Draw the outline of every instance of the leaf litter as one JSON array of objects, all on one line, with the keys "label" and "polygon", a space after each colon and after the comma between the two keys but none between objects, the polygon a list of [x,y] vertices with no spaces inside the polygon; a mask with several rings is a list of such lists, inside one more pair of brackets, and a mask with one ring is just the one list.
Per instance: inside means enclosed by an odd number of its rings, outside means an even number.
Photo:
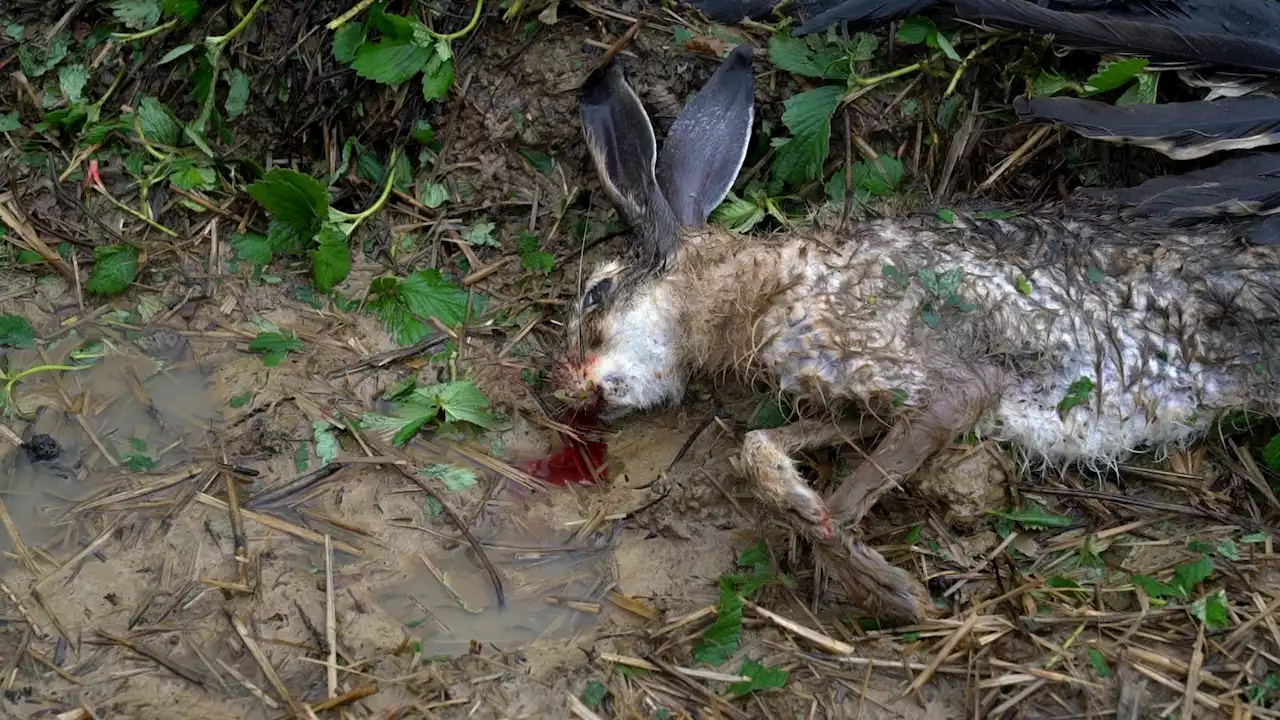
[{"label": "leaf litter", "polygon": [[[152,705],[157,693],[178,698],[193,717],[269,712],[387,717],[415,705],[441,717],[557,716],[577,703],[600,716],[678,717],[711,708],[728,717],[925,717],[927,711],[1072,715],[1113,709],[1125,677],[1146,679],[1147,702],[1162,714],[1275,714],[1280,677],[1269,649],[1277,604],[1271,506],[1262,491],[1280,470],[1280,432],[1261,418],[1206,449],[1179,453],[1165,466],[1003,487],[1009,501],[962,525],[907,491],[886,499],[868,521],[867,542],[932,586],[944,617],[912,628],[880,629],[828,590],[805,549],[735,489],[726,439],[694,427],[708,400],[587,438],[583,447],[609,453],[608,483],[546,492],[531,474],[557,434],[585,432],[527,402],[556,339],[555,309],[573,297],[579,253],[611,240],[617,218],[579,202],[587,185],[569,79],[595,59],[580,46],[613,41],[631,26],[613,11],[513,2],[504,21],[482,4],[447,2],[447,13],[373,2],[341,21],[351,5],[325,2],[294,8],[254,1],[223,15],[194,0],[85,3],[58,28],[19,11],[0,10],[0,28],[32,91],[0,88],[0,133],[29,190],[0,194],[4,214],[0,335],[7,391],[0,458],[10,472],[0,513],[7,543],[1,585],[7,710],[21,703],[64,717],[173,717]],[[888,65],[884,32],[796,39],[757,28],[673,27],[671,15],[641,2],[643,60],[634,69],[646,103],[674,110],[744,31],[788,80],[764,90],[744,181],[714,219],[741,232],[805,223],[808,203],[838,214],[921,207],[948,223],[957,215],[920,194],[942,171],[947,139],[968,113],[963,94],[990,78],[997,52],[976,29],[941,28],[920,18],[898,24],[899,66]],[[1142,61],[1072,57],[1011,66],[1040,94],[1068,94],[1151,103],[1167,84]],[[1030,199],[1063,153],[1052,151],[989,175],[996,162],[959,163],[949,187],[994,186],[1007,199]],[[893,269],[937,300],[925,326],[974,309],[955,302],[964,279],[942,267]],[[781,423],[782,410],[718,387],[715,399],[729,429]],[[1067,171],[1090,183],[1112,172],[1092,144],[1070,149]],[[979,139],[972,152],[1004,160],[1028,134]],[[1060,401],[1064,414],[1096,398],[1084,377]],[[60,445],[56,461],[26,459],[42,435]],[[821,483],[853,457],[806,462]],[[930,685],[924,709],[902,693]]]}]

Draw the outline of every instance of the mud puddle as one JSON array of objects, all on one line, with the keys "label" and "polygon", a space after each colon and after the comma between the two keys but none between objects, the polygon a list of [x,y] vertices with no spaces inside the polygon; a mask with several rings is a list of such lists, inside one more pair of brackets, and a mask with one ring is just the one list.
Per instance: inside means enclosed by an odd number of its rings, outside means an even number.
[{"label": "mud puddle", "polygon": [[[29,445],[24,451],[7,444],[0,458],[0,495],[23,544],[56,557],[78,549],[78,522],[67,515],[77,504],[188,466],[195,455],[207,448],[222,417],[204,373],[183,342],[166,339],[168,345],[158,358],[145,354],[156,347],[115,340],[71,338],[47,353],[47,361],[35,352],[17,352],[6,355],[10,375],[43,366],[70,368],[34,372],[13,386],[9,410],[31,420],[22,440]],[[7,569],[17,562],[10,534],[0,534],[0,568]]]}]

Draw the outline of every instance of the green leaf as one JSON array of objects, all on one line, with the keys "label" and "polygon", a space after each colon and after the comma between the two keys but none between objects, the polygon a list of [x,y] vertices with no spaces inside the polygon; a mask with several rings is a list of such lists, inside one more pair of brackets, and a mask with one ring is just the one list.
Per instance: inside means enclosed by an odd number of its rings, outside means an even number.
[{"label": "green leaf", "polygon": [[317,456],[320,458],[322,464],[327,464],[333,461],[338,455],[340,448],[334,428],[326,421],[316,420],[313,424],[313,440]]},{"label": "green leaf", "polygon": [[193,43],[186,43],[176,46],[167,52],[157,61],[157,65],[163,65],[173,61],[187,54],[196,47]]},{"label": "green leaf", "polygon": [[897,33],[897,39],[904,44],[925,44],[937,31],[936,25],[929,19],[924,17],[911,17],[902,21]]},{"label": "green leaf", "polygon": [[606,686],[595,680],[591,680],[582,693],[579,700],[591,710],[598,710],[602,704],[608,692]]},{"label": "green leaf", "polygon": [[411,132],[412,137],[420,144],[428,146],[432,145],[434,138],[434,132],[432,127],[429,122],[420,119],[415,122],[413,130]]},{"label": "green leaf", "polygon": [[500,247],[499,242],[491,235],[495,228],[495,224],[488,220],[483,220],[478,222],[463,235],[463,239],[473,246],[485,246]]},{"label": "green leaf", "polygon": [[310,252],[312,262],[313,278],[317,290],[326,294],[336,285],[346,279],[349,274],[351,266],[350,252],[346,234],[332,223],[325,223],[318,234],[316,248]]},{"label": "green leaf", "polygon": [[538,173],[548,177],[552,172],[554,167],[554,158],[547,154],[524,149],[520,149],[519,154],[530,163]]},{"label": "green leaf", "polygon": [[1197,585],[1210,577],[1213,573],[1213,564],[1211,558],[1203,554],[1198,560],[1175,566],[1173,579],[1171,586],[1178,590],[1183,597],[1189,597],[1192,591]]},{"label": "green leaf", "polygon": [[1132,79],[1147,66],[1148,62],[1147,58],[1134,57],[1105,64],[1094,74],[1086,80],[1083,94],[1087,96],[1106,92],[1121,87]]},{"label": "green leaf", "polygon": [[92,293],[105,296],[114,296],[125,292],[135,279],[138,271],[139,256],[137,249],[126,245],[115,244],[94,247],[94,265],[84,288]]},{"label": "green leaf", "polygon": [[228,119],[233,120],[240,116],[245,110],[249,94],[249,76],[238,69],[231,69],[227,76],[229,88],[225,103],[225,108]]},{"label": "green leaf", "polygon": [[232,248],[237,258],[255,267],[263,267],[270,264],[273,258],[273,251],[272,246],[268,238],[256,233],[247,233],[241,234],[237,233],[232,236],[231,241]]},{"label": "green leaf", "polygon": [[726,690],[738,698],[759,690],[771,689],[784,687],[788,678],[788,671],[780,668],[764,666],[755,661],[747,660],[742,664],[737,674],[750,678],[750,680],[731,683]]},{"label": "green leaf", "polygon": [[1116,105],[1121,107],[1137,105],[1146,105],[1155,104],[1157,97],[1157,84],[1160,73],[1140,73],[1137,78],[1137,82],[1130,85],[1117,101]]},{"label": "green leaf", "polygon": [[788,412],[777,398],[769,398],[760,404],[757,408],[749,423],[748,430],[770,429],[780,427],[787,424]]},{"label": "green leaf", "polygon": [[431,57],[423,71],[422,82],[422,90],[424,99],[430,101],[442,99],[446,97],[449,89],[453,84],[455,76],[454,62],[453,57],[443,58],[437,53]]},{"label": "green leaf", "polygon": [[399,85],[407,81],[424,68],[432,56],[431,50],[410,42],[400,42],[384,40],[377,43],[365,43],[359,47],[351,64],[358,76],[386,85]]},{"label": "green leaf", "polygon": [[403,280],[399,287],[399,293],[411,311],[424,318],[435,317],[447,326],[451,327],[461,322],[465,317],[468,292],[454,285],[444,278],[438,269],[428,268],[414,273]]},{"label": "green leaf", "polygon": [[722,577],[719,582],[720,592],[716,620],[704,630],[699,641],[695,645],[692,651],[693,660],[700,664],[719,666],[728,660],[737,651],[742,630],[742,600],[728,579]]},{"label": "green leaf", "polygon": [[1094,671],[1100,679],[1107,679],[1112,673],[1111,669],[1100,651],[1095,648],[1090,647],[1087,652],[1088,660]]},{"label": "green leaf", "polygon": [[540,249],[538,236],[523,230],[517,240],[517,251],[521,258],[522,266],[526,271],[548,273],[553,269],[555,256]]},{"label": "green leaf", "polygon": [[25,317],[11,314],[0,314],[0,346],[22,349],[33,347],[35,343],[35,333],[30,323]]},{"label": "green leaf", "polygon": [[346,23],[334,33],[332,44],[332,52],[335,59],[340,63],[349,64],[353,61],[360,46],[364,43],[366,36],[366,29],[362,23],[355,21]]},{"label": "green leaf", "polygon": [[310,233],[317,223],[328,219],[329,196],[324,187],[312,177],[289,169],[278,168],[265,173],[261,179],[246,188],[247,192],[272,215],[274,219],[294,228],[298,232],[304,234]]},{"label": "green leaf", "polygon": [[368,430],[392,431],[392,445],[402,446],[418,432],[423,426],[437,418],[439,411],[438,406],[413,403],[398,403],[395,408],[393,417],[369,412],[362,415],[361,424]]},{"label": "green leaf", "polygon": [[129,29],[137,31],[147,30],[155,26],[160,20],[161,12],[158,2],[154,0],[114,0],[110,6],[115,17]]},{"label": "green leaf", "polygon": [[1075,524],[1075,520],[1067,516],[1052,514],[1034,503],[1029,503],[1020,508],[1004,511],[985,511],[989,514],[1012,521],[1026,529],[1035,530],[1069,527]]},{"label": "green leaf", "polygon": [[427,183],[423,188],[420,199],[423,205],[431,209],[438,208],[449,199],[449,193],[447,188],[443,183]]},{"label": "green leaf", "polygon": [[1179,590],[1169,585],[1165,584],[1145,575],[1135,574],[1130,577],[1132,583],[1143,591],[1148,596],[1153,598],[1172,597],[1181,595]]},{"label": "green leaf", "polygon": [[268,367],[275,367],[285,358],[288,353],[301,351],[304,347],[303,343],[291,334],[278,331],[259,332],[255,338],[248,343],[248,351],[263,355],[263,363]]},{"label": "green leaf", "polygon": [[715,208],[710,217],[711,221],[737,233],[747,233],[765,217],[766,211],[756,203],[738,197],[731,192],[722,203]]},{"label": "green leaf", "polygon": [[231,397],[228,404],[233,409],[238,409],[242,408],[252,400],[254,394],[252,390],[248,390],[240,394]]},{"label": "green leaf", "polygon": [[1093,266],[1086,269],[1086,279],[1093,284],[1099,284],[1105,281],[1106,277],[1100,268]]},{"label": "green leaf", "polygon": [[769,43],[769,59],[774,66],[786,72],[812,78],[823,78],[841,80],[846,78],[849,71],[844,59],[844,51],[838,46],[827,42],[817,35],[812,35],[807,38],[795,38],[784,32],[772,34]]},{"label": "green leaf", "polygon": [[1046,97],[1057,94],[1071,85],[1071,81],[1050,70],[1042,70],[1032,82],[1032,95],[1039,97]]},{"label": "green leaf", "polygon": [[422,400],[427,400],[441,408],[445,414],[448,423],[467,422],[482,428],[487,428],[496,420],[489,410],[489,401],[474,383],[468,379],[420,388],[414,391],[414,396]]},{"label": "green leaf", "polygon": [[423,469],[420,474],[438,480],[448,489],[455,492],[465,490],[478,484],[478,479],[475,472],[471,469],[453,465],[437,464]]},{"label": "green leaf", "polygon": [[13,110],[7,113],[0,113],[0,132],[12,132],[21,129],[21,123],[17,109]]},{"label": "green leaf", "polygon": [[1280,472],[1280,435],[1276,435],[1271,438],[1263,448],[1262,453],[1264,463],[1271,471]]},{"label": "green leaf", "polygon": [[170,182],[181,189],[188,190],[210,190],[217,187],[217,176],[213,168],[198,166],[186,158],[180,158],[174,162],[175,168],[169,175]]},{"label": "green leaf", "polygon": [[1015,282],[1015,287],[1018,293],[1026,296],[1030,296],[1032,288],[1030,281],[1024,276],[1019,276]]},{"label": "green leaf", "polygon": [[943,129],[949,129],[954,121],[958,113],[962,99],[960,95],[956,94],[949,97],[942,101],[938,106],[936,113],[936,122],[939,127]]},{"label": "green leaf", "polygon": [[66,98],[72,103],[77,103],[84,99],[84,90],[89,80],[89,72],[82,64],[77,63],[60,66],[59,71],[59,87]]},{"label": "green leaf", "polygon": [[129,453],[124,456],[125,463],[129,469],[135,472],[148,472],[155,468],[156,461],[147,455],[133,453]]},{"label": "green leaf", "polygon": [[954,224],[956,217],[955,212],[947,208],[940,208],[937,212],[938,219],[943,222],[949,224]]},{"label": "green leaf", "polygon": [[296,471],[300,473],[306,471],[310,465],[310,457],[309,446],[307,442],[302,442],[295,452],[294,459]]},{"label": "green leaf", "polygon": [[1091,378],[1087,377],[1082,377],[1070,384],[1064,397],[1057,405],[1057,409],[1060,415],[1064,416],[1072,408],[1086,404],[1089,396],[1095,386]]},{"label": "green leaf", "polygon": [[1225,629],[1228,625],[1227,601],[1224,589],[1220,588],[1215,593],[1204,596],[1193,602],[1189,608],[1191,615],[1202,622],[1208,630],[1218,630]]},{"label": "green leaf", "polygon": [[199,0],[161,0],[161,9],[164,14],[175,17],[184,23],[189,23],[198,15],[200,8]]},{"label": "green leaf", "polygon": [[778,149],[773,166],[774,177],[786,183],[803,184],[820,176],[829,150],[830,126],[832,116],[844,95],[844,87],[829,84],[797,95],[784,102],[783,123],[792,133],[792,138]]},{"label": "green leaf", "polygon": [[142,99],[137,107],[138,124],[143,134],[149,142],[173,146],[177,144],[182,135],[180,126],[166,106],[156,98],[148,96]]},{"label": "green leaf", "polygon": [[930,39],[934,45],[941,49],[947,57],[956,62],[962,62],[962,59],[948,38],[942,32],[936,32]]}]

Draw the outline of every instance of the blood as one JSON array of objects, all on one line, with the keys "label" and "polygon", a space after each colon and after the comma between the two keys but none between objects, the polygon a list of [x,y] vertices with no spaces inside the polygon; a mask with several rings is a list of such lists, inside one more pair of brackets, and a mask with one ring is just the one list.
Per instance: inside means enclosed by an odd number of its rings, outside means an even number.
[{"label": "blood", "polygon": [[[560,433],[561,449],[547,457],[530,459],[518,463],[520,469],[553,485],[562,487],[571,482],[590,486],[595,485],[595,478],[590,470],[596,467],[596,475],[602,480],[609,479],[608,468],[605,462],[607,451],[607,442],[593,439],[575,440],[572,436]],[[572,413],[560,421],[585,437],[594,435],[603,429],[598,418],[598,410],[593,408]]]}]

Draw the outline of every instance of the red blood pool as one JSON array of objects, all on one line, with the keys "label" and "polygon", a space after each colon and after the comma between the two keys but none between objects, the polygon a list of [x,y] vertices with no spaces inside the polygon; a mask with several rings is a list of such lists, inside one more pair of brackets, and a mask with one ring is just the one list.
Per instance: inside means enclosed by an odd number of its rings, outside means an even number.
[{"label": "red blood pool", "polygon": [[[564,486],[569,483],[593,485],[596,483],[590,468],[596,468],[596,475],[602,480],[608,479],[609,475],[605,461],[607,450],[607,442],[600,440],[586,439],[579,441],[561,432],[560,437],[562,448],[548,457],[525,460],[517,464],[522,470],[555,486]],[[585,435],[593,435],[602,429],[595,409],[574,413],[563,419],[562,423]]]}]

